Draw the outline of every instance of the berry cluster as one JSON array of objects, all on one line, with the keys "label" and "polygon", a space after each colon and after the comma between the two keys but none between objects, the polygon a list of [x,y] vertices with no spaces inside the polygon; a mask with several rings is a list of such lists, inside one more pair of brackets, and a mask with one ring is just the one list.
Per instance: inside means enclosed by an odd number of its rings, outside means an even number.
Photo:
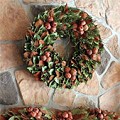
[{"label": "berry cluster", "polygon": [[57,119],[62,120],[73,120],[73,117],[71,112],[70,111],[66,111],[62,112],[61,111],[57,112]]},{"label": "berry cluster", "polygon": [[35,120],[40,120],[41,117],[42,119],[42,114],[43,114],[40,110],[40,109],[36,107],[37,108],[29,107],[27,109],[28,114],[32,117],[37,119]]},{"label": "berry cluster", "polygon": [[67,79],[71,79],[71,81],[75,81],[76,80],[77,70],[75,68],[65,67],[65,76]]}]

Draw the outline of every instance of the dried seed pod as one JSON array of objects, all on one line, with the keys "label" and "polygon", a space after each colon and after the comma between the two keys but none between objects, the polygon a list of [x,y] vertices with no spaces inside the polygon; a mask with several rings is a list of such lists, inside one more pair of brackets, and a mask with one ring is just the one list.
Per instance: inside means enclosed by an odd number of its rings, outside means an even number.
[{"label": "dried seed pod", "polygon": [[96,62],[97,58],[96,54],[92,54],[91,56],[92,60],[95,60]]},{"label": "dried seed pod", "polygon": [[85,19],[86,18],[88,17],[88,14],[85,12],[84,11],[81,15],[81,17]]},{"label": "dried seed pod", "polygon": [[37,47],[39,46],[39,41],[38,40],[34,42],[34,46]]},{"label": "dried seed pod", "polygon": [[75,38],[78,38],[79,36],[79,34],[76,30],[74,33]]},{"label": "dried seed pod", "polygon": [[25,52],[24,54],[24,58],[26,58],[30,57],[30,52]]},{"label": "dried seed pod", "polygon": [[40,18],[37,22],[36,20],[35,26],[37,27],[41,27],[39,26],[43,25],[43,22]]},{"label": "dried seed pod", "polygon": [[32,66],[33,64],[32,60],[29,60],[28,62],[28,66]]},{"label": "dried seed pod", "polygon": [[39,44],[44,44],[44,41],[43,40],[39,40]]}]

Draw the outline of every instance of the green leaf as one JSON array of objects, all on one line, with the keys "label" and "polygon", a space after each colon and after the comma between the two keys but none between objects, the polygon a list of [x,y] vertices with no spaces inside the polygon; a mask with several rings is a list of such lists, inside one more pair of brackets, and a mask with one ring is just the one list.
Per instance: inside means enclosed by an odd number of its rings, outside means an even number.
[{"label": "green leaf", "polygon": [[51,68],[53,66],[54,62],[48,62],[48,67]]},{"label": "green leaf", "polygon": [[60,82],[60,80],[56,77],[54,78],[55,82],[59,84]]},{"label": "green leaf", "polygon": [[42,72],[44,72],[47,68],[47,66],[43,66],[42,68]]},{"label": "green leaf", "polygon": [[50,69],[49,74],[52,75],[53,75],[53,73],[54,69]]},{"label": "green leaf", "polygon": [[23,120],[19,117],[21,116],[13,116],[8,119],[9,120]]}]

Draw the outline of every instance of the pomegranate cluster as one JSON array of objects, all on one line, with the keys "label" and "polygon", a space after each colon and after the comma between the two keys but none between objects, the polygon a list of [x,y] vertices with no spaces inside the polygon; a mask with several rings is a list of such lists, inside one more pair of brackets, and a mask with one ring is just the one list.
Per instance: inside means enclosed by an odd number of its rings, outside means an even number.
[{"label": "pomegranate cluster", "polygon": [[[96,68],[101,62],[101,53],[103,49],[103,46],[99,31],[97,27],[94,23],[92,19],[87,13],[76,8],[72,8],[65,5],[66,6],[61,6],[44,11],[46,12],[41,13],[36,16],[25,37],[24,56],[27,65],[27,69],[32,73],[37,81],[43,81],[45,82],[47,86],[54,88],[68,88],[70,89],[77,86],[82,82],[86,82],[92,78],[93,73]],[[63,38],[68,38],[73,50],[72,56],[68,61],[65,57],[61,57],[55,50],[53,46],[56,40],[61,39],[65,39]]]}]

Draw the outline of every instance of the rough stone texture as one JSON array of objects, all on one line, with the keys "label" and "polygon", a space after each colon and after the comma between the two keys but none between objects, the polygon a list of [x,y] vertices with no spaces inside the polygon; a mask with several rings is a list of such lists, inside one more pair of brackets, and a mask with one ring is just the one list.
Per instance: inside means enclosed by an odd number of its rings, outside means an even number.
[{"label": "rough stone texture", "polygon": [[75,3],[76,7],[81,8],[83,8],[94,15],[95,16],[100,17],[104,17],[104,12],[101,5],[101,2],[97,0],[87,0],[87,2],[84,0],[75,0]]},{"label": "rough stone texture", "polygon": [[93,108],[95,107],[94,102],[87,97],[79,96],[77,96],[74,101],[73,106],[74,107],[80,107],[80,106],[84,107],[88,107]]},{"label": "rough stone texture", "polygon": [[33,75],[32,75],[27,71],[23,70],[19,70],[15,72],[16,79],[22,95],[25,105],[43,105],[47,104],[48,101],[50,96],[49,95],[50,88],[47,87],[44,83],[39,81],[35,81]]},{"label": "rough stone texture", "polygon": [[120,32],[120,19],[119,21],[120,15],[118,11],[120,11],[120,0],[117,0],[116,2],[113,0],[103,0],[103,4],[106,10],[107,21],[110,26],[118,32]]},{"label": "rough stone texture", "polygon": [[21,56],[19,50],[15,44],[1,44],[0,47],[0,71],[7,69],[7,68],[16,67],[23,64]]},{"label": "rough stone texture", "polygon": [[120,83],[120,63],[114,62],[112,62],[111,65],[106,73],[103,77],[102,82],[102,86],[106,89],[107,89],[117,84],[118,83]]},{"label": "rough stone texture", "polygon": [[104,49],[103,53],[101,55],[101,64],[97,69],[97,73],[100,75],[103,73],[107,66],[110,59],[110,56],[108,52]]},{"label": "rough stone texture", "polygon": [[111,30],[103,25],[99,23],[97,23],[97,26],[99,30],[101,37],[102,41],[103,40],[111,36],[112,34]]},{"label": "rough stone texture", "polygon": [[93,75],[93,78],[86,83],[88,84],[82,83],[75,89],[75,90],[82,93],[89,95],[97,95],[99,91],[99,85],[98,80],[95,72]]},{"label": "rough stone texture", "polygon": [[27,4],[32,3],[46,4],[56,3],[60,4],[61,3],[68,3],[73,1],[71,0],[23,0],[23,2]]},{"label": "rough stone texture", "polygon": [[25,35],[26,30],[29,24],[29,21],[25,13],[25,12],[18,1],[19,0],[3,0],[5,1],[0,1],[0,27],[3,29],[0,29],[0,40],[16,40],[23,39]]},{"label": "rough stone texture", "polygon": [[13,81],[12,78],[11,74],[8,72],[3,72],[5,73],[1,73],[0,76],[0,104],[9,105],[11,105],[17,103],[18,98],[17,97],[17,92]]},{"label": "rough stone texture", "polygon": [[113,55],[114,56],[118,59],[120,59],[120,47],[118,41],[118,37],[117,36],[113,36],[108,42],[106,46],[107,46],[110,51]]},{"label": "rough stone texture", "polygon": [[55,92],[53,99],[53,100],[55,103],[60,105],[63,106],[71,107],[73,103],[75,96],[74,92],[72,90],[66,89],[59,89],[61,90],[57,89]]},{"label": "rough stone texture", "polygon": [[120,96],[120,85],[110,90],[104,94],[99,98],[100,106],[101,109],[112,111],[115,111],[118,106],[120,103],[120,98],[119,100]]}]

